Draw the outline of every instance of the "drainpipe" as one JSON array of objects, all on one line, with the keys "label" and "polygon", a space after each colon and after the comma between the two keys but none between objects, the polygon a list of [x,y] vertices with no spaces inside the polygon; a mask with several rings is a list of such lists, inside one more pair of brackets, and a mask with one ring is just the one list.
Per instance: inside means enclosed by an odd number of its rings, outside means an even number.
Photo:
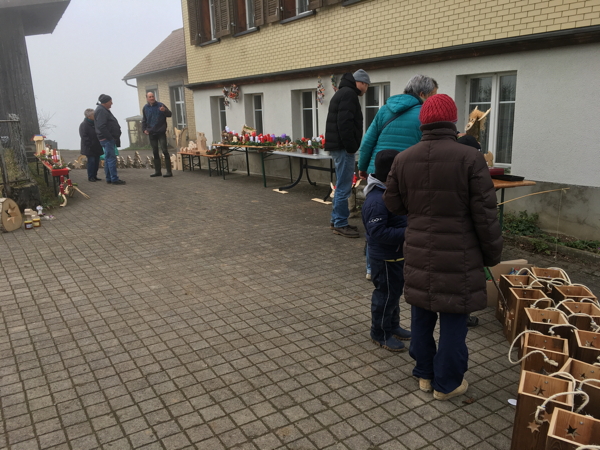
[{"label": "drainpipe", "polygon": [[133,85],[128,83],[128,80],[122,80],[126,83],[125,84],[129,86],[137,89],[137,86]]}]

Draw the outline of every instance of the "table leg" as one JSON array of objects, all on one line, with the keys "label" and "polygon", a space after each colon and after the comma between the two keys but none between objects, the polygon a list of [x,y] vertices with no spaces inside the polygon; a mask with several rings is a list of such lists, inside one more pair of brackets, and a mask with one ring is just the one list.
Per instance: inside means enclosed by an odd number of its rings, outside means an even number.
[{"label": "table leg", "polygon": [[290,178],[290,182],[293,182],[292,167],[292,158],[288,156],[289,164]]},{"label": "table leg", "polygon": [[306,176],[308,181],[310,185],[316,186],[317,184],[316,182],[312,182],[309,176],[309,167],[307,161],[305,161],[304,164],[306,171]]},{"label": "table leg", "polygon": [[329,187],[328,192],[324,198],[323,199],[324,203],[329,197],[330,199],[331,191],[332,193],[331,185],[333,181],[334,168],[333,167],[333,160],[329,160],[330,166],[330,183]]},{"label": "table leg", "polygon": [[265,171],[264,158],[265,152],[259,152],[261,159],[262,174],[263,180],[263,187],[267,188],[266,183],[266,178]]},{"label": "table leg", "polygon": [[501,190],[501,201],[499,207],[499,221],[501,229],[501,232],[503,229],[503,211],[504,207],[503,202],[504,204],[504,198],[505,190],[503,187]]},{"label": "table leg", "polygon": [[[290,185],[278,188],[278,190],[286,190],[292,188],[297,185],[300,181],[302,177],[304,169],[303,160],[299,157],[300,167],[299,174],[297,179],[291,184]],[[291,156],[290,159],[291,161]]]},{"label": "table leg", "polygon": [[247,176],[250,176],[249,165],[248,148],[244,148],[245,150],[246,158],[247,172]]}]

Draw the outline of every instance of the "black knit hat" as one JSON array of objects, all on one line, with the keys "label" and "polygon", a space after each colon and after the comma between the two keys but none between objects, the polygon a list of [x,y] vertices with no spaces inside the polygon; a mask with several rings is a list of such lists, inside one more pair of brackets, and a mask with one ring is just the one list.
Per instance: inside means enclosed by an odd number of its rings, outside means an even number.
[{"label": "black knit hat", "polygon": [[384,183],[386,182],[389,173],[395,157],[400,153],[395,150],[382,150],[376,154],[375,161],[375,178]]},{"label": "black knit hat", "polygon": [[96,104],[104,104],[112,100],[112,96],[111,98],[110,96],[105,94],[101,94],[98,99],[98,103]]}]

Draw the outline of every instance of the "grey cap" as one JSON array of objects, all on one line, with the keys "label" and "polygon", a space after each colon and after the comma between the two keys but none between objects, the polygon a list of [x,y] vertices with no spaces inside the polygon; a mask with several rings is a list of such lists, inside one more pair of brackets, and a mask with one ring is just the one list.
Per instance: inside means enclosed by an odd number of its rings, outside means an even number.
[{"label": "grey cap", "polygon": [[364,69],[360,69],[353,73],[354,80],[358,82],[362,82],[367,84],[371,84],[370,78],[366,71],[362,70]]}]

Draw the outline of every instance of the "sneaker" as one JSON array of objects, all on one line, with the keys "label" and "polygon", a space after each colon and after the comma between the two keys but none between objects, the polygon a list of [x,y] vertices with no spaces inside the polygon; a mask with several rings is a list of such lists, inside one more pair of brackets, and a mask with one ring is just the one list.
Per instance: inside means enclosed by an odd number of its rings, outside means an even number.
[{"label": "sneaker", "polygon": [[438,400],[447,400],[456,396],[462,395],[463,394],[467,391],[468,387],[468,383],[464,378],[461,384],[461,385],[451,392],[447,394],[442,393],[434,390],[433,397]]},{"label": "sneaker", "polygon": [[107,185],[108,184],[112,184],[113,183],[109,180],[106,180]]},{"label": "sneaker", "polygon": [[353,229],[349,226],[344,226],[346,227],[334,227],[333,232],[335,234],[350,238],[358,238],[359,236],[359,232]]},{"label": "sneaker", "polygon": [[433,389],[431,384],[431,380],[427,379],[419,378],[416,379],[419,381],[419,389],[424,392],[428,393],[433,391]]},{"label": "sneaker", "polygon": [[122,185],[126,184],[126,182],[122,180],[118,180],[114,182],[111,183],[114,185]]},{"label": "sneaker", "polygon": [[411,332],[402,328],[399,326],[392,331],[392,335],[397,339],[402,340],[410,340],[411,338]]},{"label": "sneaker", "polygon": [[88,178],[88,181],[91,182],[95,182],[98,181],[94,178]]},{"label": "sneaker", "polygon": [[[348,224],[347,227],[356,231],[358,231],[358,228],[359,227]],[[333,222],[331,222],[330,225],[330,229],[333,230],[335,229],[335,227]]]},{"label": "sneaker", "polygon": [[372,273],[366,273],[366,278],[367,280],[371,280],[372,279],[371,274]]},{"label": "sneaker", "polygon": [[96,180],[94,181],[101,181],[103,180],[97,177],[93,178]]},{"label": "sneaker", "polygon": [[372,342],[378,345],[383,348],[392,352],[400,352],[405,350],[406,348],[405,344],[393,336],[385,340],[376,340],[371,336]]},{"label": "sneaker", "polygon": [[475,327],[478,325],[479,321],[478,317],[470,315],[469,314],[467,321],[467,327]]}]

